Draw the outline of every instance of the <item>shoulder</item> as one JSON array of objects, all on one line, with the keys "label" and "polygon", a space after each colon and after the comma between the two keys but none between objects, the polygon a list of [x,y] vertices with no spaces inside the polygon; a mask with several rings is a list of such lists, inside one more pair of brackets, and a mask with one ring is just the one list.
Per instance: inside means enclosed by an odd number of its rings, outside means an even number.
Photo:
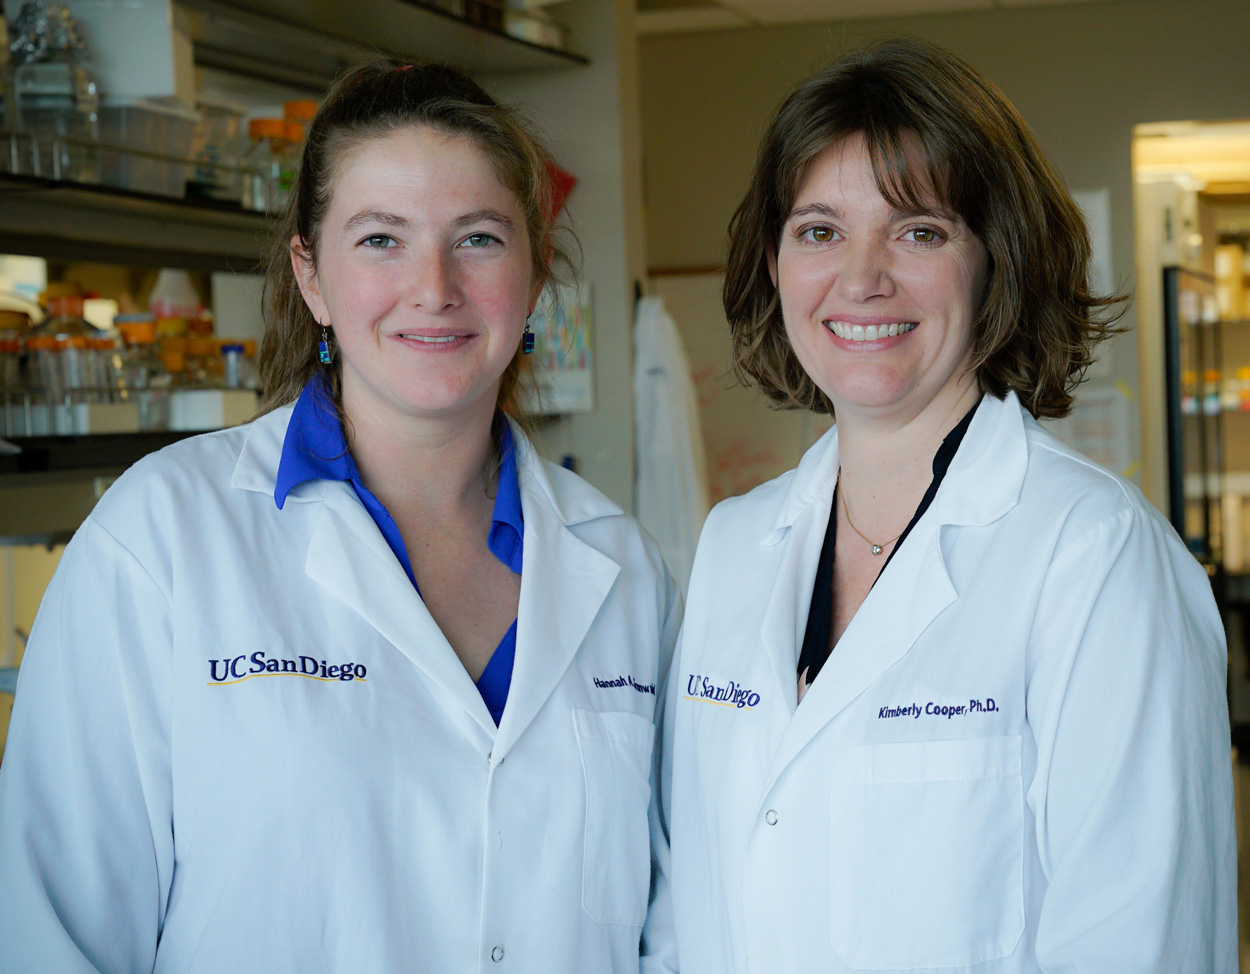
[{"label": "shoulder", "polygon": [[792,469],[754,488],[746,494],[730,497],[716,504],[708,515],[700,540],[700,548],[706,543],[710,546],[752,535],[764,536],[774,528],[794,485],[799,470]]},{"label": "shoulder", "polygon": [[540,456],[535,445],[516,428],[518,475],[527,519],[536,516],[550,519],[566,528],[579,540],[622,565],[664,581],[669,577],[657,544],[635,519],[624,511],[622,507],[577,474]]},{"label": "shoulder", "polygon": [[1123,477],[1106,469],[1056,438],[1038,422],[1025,416],[1025,434],[1028,452],[1028,468],[1020,490],[1020,513],[1029,517],[1049,517],[1062,526],[1064,540],[1075,540],[1107,522],[1116,521],[1137,523],[1167,533],[1171,530],[1166,518],[1146,500],[1138,487]]},{"label": "shoulder", "polygon": [[139,550],[164,538],[164,547],[175,543],[174,538],[220,530],[222,518],[236,507],[267,503],[273,507],[272,478],[268,482],[267,493],[253,484],[241,490],[235,482],[242,457],[251,452],[272,456],[275,468],[287,416],[273,412],[250,423],[228,429],[188,437],[147,456],[132,465],[105,492],[87,520],[128,546]]}]

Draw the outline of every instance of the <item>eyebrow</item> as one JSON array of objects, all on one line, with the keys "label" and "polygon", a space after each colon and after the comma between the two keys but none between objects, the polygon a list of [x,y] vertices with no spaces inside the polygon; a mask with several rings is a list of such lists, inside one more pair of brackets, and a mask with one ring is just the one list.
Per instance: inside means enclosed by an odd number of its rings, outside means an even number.
[{"label": "eyebrow", "polygon": [[493,208],[485,208],[462,215],[453,221],[453,225],[458,228],[484,221],[493,221],[509,231],[514,230],[514,224],[511,218]]},{"label": "eyebrow", "polygon": [[[354,215],[344,223],[344,231],[349,232],[366,225],[379,223],[398,228],[407,228],[411,225],[409,220],[404,216],[380,210],[363,210]],[[481,221],[493,221],[509,231],[514,230],[514,223],[508,216],[492,208],[485,208],[458,216],[453,222],[453,227],[458,229]]]},{"label": "eyebrow", "polygon": [[365,210],[357,213],[347,220],[343,227],[344,231],[350,231],[369,224],[379,223],[389,226],[404,228],[410,226],[409,222],[405,217],[384,211],[372,210]]},{"label": "eyebrow", "polygon": [[[939,207],[919,207],[914,209],[902,210],[892,207],[891,216],[892,221],[917,217],[932,217],[944,219],[953,222],[961,222],[957,216],[945,208]],[[832,219],[841,219],[843,215],[840,210],[823,203],[816,202],[794,208],[787,217],[787,222],[794,219],[815,214]]]}]

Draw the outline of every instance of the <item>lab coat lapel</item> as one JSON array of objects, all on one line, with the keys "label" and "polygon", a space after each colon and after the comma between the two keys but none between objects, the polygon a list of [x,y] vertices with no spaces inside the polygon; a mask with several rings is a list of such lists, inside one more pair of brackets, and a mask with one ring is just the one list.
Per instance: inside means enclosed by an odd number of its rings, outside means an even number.
[{"label": "lab coat lapel", "polygon": [[778,680],[781,701],[793,712],[797,704],[797,680],[796,669],[810,605],[813,586],[828,520],[838,468],[837,426],[828,431],[805,453],[793,475],[771,531],[761,539],[761,563],[772,567],[772,583],[761,621],[760,642]]},{"label": "lab coat lapel", "polygon": [[780,698],[793,713],[797,704],[797,671],[798,655],[802,644],[813,588],[832,500],[832,484],[824,502],[816,500],[804,510],[774,543],[781,549],[777,557],[778,565],[762,619],[760,635],[762,646],[771,663],[779,685]]},{"label": "lab coat lapel", "polygon": [[931,622],[958,597],[943,556],[943,543],[952,544],[957,530],[993,522],[1016,504],[1028,462],[1022,411],[1013,393],[1004,402],[986,395],[929,511],[921,518],[864,601],[787,726],[770,767],[765,793],[813,737],[877,680],[880,675],[904,658]]},{"label": "lab coat lapel", "polygon": [[881,674],[904,657],[935,617],[957,598],[944,564],[939,543],[940,529],[935,519],[925,516],[917,526],[864,601],[788,725],[772,763],[768,779],[769,787],[809,741],[827,724],[878,679]]},{"label": "lab coat lapel", "polygon": [[[515,657],[512,682],[493,751],[495,759],[502,758],[531,724],[565,674],[620,572],[618,563],[581,540],[569,528],[568,523],[586,515],[561,510],[540,462],[529,445],[518,440],[518,458],[524,520],[524,547]],[[606,506],[596,514],[619,513],[619,508]]]},{"label": "lab coat lapel", "polygon": [[438,690],[434,694],[463,733],[488,748],[496,727],[472,679],[427,609],[377,527],[347,483],[326,483],[323,505],[309,545],[305,565],[306,574],[324,589],[329,596],[345,603],[410,660]]}]

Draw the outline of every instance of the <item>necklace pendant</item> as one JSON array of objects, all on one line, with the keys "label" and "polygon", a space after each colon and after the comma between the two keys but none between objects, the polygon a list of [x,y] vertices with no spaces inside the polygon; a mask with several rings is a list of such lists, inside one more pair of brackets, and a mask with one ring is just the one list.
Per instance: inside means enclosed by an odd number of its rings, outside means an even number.
[{"label": "necklace pendant", "polygon": [[883,548],[881,545],[873,544],[871,546],[871,553],[874,555],[879,555],[883,552]]}]

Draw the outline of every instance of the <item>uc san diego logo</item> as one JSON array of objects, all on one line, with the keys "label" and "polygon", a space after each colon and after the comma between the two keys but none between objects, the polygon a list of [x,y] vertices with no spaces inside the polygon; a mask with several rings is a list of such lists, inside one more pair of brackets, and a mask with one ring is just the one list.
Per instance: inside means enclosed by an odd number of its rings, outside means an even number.
[{"label": "uc san diego logo", "polygon": [[279,676],[300,677],[328,682],[366,681],[367,669],[363,664],[350,662],[339,664],[329,664],[324,660],[302,655],[295,659],[266,658],[264,651],[256,651],[249,656],[243,655],[232,658],[208,660],[210,671],[210,685],[232,685],[260,676]]},{"label": "uc san diego logo", "polygon": [[740,709],[752,709],[760,703],[761,698],[759,694],[732,681],[720,685],[700,674],[689,674],[688,679],[686,699],[733,707]]}]

